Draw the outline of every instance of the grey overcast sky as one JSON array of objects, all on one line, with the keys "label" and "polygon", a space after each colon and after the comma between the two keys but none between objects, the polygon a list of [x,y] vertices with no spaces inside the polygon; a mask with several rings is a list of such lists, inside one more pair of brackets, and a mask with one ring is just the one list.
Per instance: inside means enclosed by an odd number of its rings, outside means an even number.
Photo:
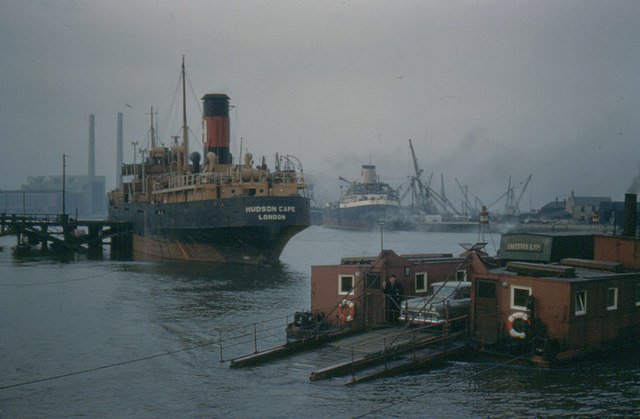
[{"label": "grey overcast sky", "polygon": [[146,141],[150,106],[157,108],[161,139],[166,145],[179,130],[178,104],[173,104],[178,82],[181,57],[185,54],[189,85],[189,126],[200,136],[199,98],[206,93],[227,93],[232,101],[232,152],[238,153],[240,139],[256,160],[265,155],[270,165],[276,152],[298,156],[321,202],[338,198],[338,176],[357,179],[362,164],[375,163],[382,179],[397,187],[413,173],[408,144],[411,137],[420,163],[427,176],[434,172],[434,186],[439,190],[441,172],[450,198],[460,200],[455,178],[487,204],[505,192],[510,175],[515,184],[534,174],[520,207],[537,207],[570,194],[606,196],[622,201],[640,170],[640,1],[536,0],[301,1],[215,0],[164,1],[0,0],[0,125],[2,189],[18,189],[29,176],[61,174],[62,152],[70,155],[67,174],[87,174],[88,114],[96,114],[96,173],[107,177],[108,190],[115,184],[116,113],[124,112],[125,160],[133,161],[131,140]]}]

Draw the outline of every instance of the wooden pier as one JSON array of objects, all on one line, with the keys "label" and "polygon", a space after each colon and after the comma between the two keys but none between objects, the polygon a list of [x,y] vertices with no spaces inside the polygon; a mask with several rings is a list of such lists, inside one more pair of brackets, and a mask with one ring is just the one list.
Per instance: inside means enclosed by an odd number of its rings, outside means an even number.
[{"label": "wooden pier", "polygon": [[86,254],[90,257],[102,257],[103,245],[109,245],[111,249],[111,257],[115,259],[126,259],[131,257],[132,249],[132,227],[131,223],[100,220],[79,220],[71,218],[65,214],[0,214],[0,237],[12,235],[17,239],[16,245],[13,249],[15,255],[19,256],[32,254],[35,250],[43,254],[51,253],[58,254]]}]

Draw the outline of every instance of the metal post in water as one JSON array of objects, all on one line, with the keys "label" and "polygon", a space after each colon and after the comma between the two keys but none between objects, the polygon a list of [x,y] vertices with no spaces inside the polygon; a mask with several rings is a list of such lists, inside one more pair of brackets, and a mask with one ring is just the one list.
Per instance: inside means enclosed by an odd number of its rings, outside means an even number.
[{"label": "metal post in water", "polygon": [[220,329],[219,334],[219,345],[220,361],[222,364],[223,360],[223,345],[222,336],[222,332]]},{"label": "metal post in water", "polygon": [[355,382],[355,377],[354,360],[354,354],[353,345],[351,348],[351,367],[352,377],[352,381]]},{"label": "metal post in water", "polygon": [[254,323],[254,353],[256,353],[258,352],[257,347],[257,325],[258,324]]},{"label": "metal post in water", "polygon": [[389,369],[388,368],[387,361],[388,360],[386,352],[387,352],[386,342],[386,338],[384,338],[383,341],[383,352],[385,364],[385,370]]}]

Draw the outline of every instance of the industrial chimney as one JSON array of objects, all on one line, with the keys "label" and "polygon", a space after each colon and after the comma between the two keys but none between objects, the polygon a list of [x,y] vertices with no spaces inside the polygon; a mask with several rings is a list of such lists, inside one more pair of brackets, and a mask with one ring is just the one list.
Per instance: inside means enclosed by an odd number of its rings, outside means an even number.
[{"label": "industrial chimney", "polygon": [[116,171],[116,188],[122,191],[122,176],[123,154],[123,115],[120,111],[117,115],[117,153],[116,162],[117,166]]},{"label": "industrial chimney", "polygon": [[225,94],[206,94],[203,98],[203,109],[204,131],[206,136],[205,141],[206,146],[205,155],[212,151],[217,157],[216,164],[231,164],[231,160],[229,134],[230,130],[229,125],[229,97]]},{"label": "industrial chimney", "polygon": [[636,217],[637,195],[630,193],[625,194],[624,213],[624,220],[623,235],[628,237],[632,237],[636,235]]},{"label": "industrial chimney", "polygon": [[91,114],[89,116],[89,138],[88,161],[88,174],[91,178],[95,176],[95,115]]}]

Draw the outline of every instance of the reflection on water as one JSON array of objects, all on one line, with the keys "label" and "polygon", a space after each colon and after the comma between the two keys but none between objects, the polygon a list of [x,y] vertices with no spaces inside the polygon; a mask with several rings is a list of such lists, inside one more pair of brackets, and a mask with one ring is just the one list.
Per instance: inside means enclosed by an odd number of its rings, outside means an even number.
[{"label": "reflection on water", "polygon": [[[632,417],[640,415],[640,357],[637,350],[624,354],[603,355],[566,369],[540,370],[475,360],[447,363],[440,368],[379,380],[346,389],[332,381],[310,383],[307,371],[281,362],[243,370],[231,370],[219,360],[218,337],[253,331],[253,325],[269,321],[275,326],[263,340],[271,345],[283,342],[287,316],[310,307],[309,277],[311,264],[336,264],[342,256],[375,255],[380,251],[380,235],[373,232],[345,232],[313,227],[294,237],[283,253],[282,264],[274,267],[180,263],[119,262],[77,260],[66,264],[40,259],[16,262],[7,251],[0,254],[0,388],[0,417],[65,417],[74,416],[129,417],[299,417],[356,416],[371,413],[366,417],[488,417],[607,416]],[[398,232],[384,235],[384,247],[402,253],[460,252],[459,242],[475,242],[475,235]],[[62,378],[21,386],[15,384],[67,374]],[[251,336],[242,354],[253,351]],[[102,366],[106,368],[79,374],[69,374]],[[230,348],[223,356],[233,356],[237,348]]]}]

